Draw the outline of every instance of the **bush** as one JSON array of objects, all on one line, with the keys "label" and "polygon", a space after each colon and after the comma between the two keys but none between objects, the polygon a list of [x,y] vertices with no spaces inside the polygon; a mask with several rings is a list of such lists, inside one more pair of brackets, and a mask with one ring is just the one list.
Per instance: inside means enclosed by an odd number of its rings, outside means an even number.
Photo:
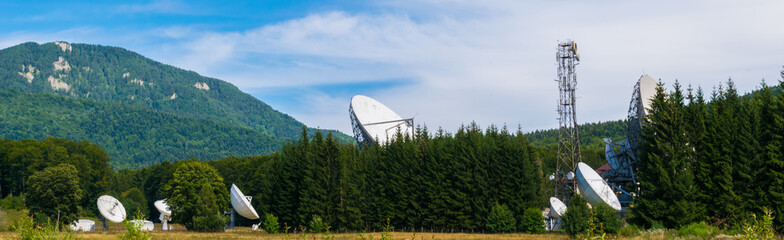
[{"label": "bush", "polygon": [[524,212],[520,226],[520,230],[526,233],[536,234],[539,233],[543,233],[546,231],[545,228],[544,217],[539,209],[535,208],[529,208]]},{"label": "bush", "polygon": [[135,216],[134,215],[133,220],[140,220],[140,221],[132,221],[127,219],[123,221],[123,223],[127,231],[120,235],[120,239],[125,240],[149,240],[152,238],[141,230],[143,223],[141,220],[145,219],[145,216],[140,209],[137,209]]},{"label": "bush", "polygon": [[311,220],[309,223],[309,227],[312,233],[321,233],[326,231],[328,226],[327,225],[320,216],[316,215],[313,215]]},{"label": "bush", "polygon": [[718,232],[716,228],[704,222],[700,222],[698,223],[692,223],[685,226],[678,230],[678,235],[681,236],[691,235],[700,237],[701,238],[706,238],[711,237],[717,234]]},{"label": "bush", "polygon": [[25,205],[25,201],[24,194],[21,195],[15,196],[11,195],[5,196],[7,197],[1,200],[0,201],[0,208],[10,210],[22,210],[26,208]]},{"label": "bush", "polygon": [[27,216],[22,216],[24,217],[17,219],[11,229],[19,233],[19,238],[23,240],[57,239],[68,240],[77,239],[70,231],[61,232],[56,226],[52,225],[50,221],[46,221],[41,224],[36,225],[31,217]]},{"label": "bush", "polygon": [[593,208],[595,215],[597,221],[603,225],[605,232],[610,233],[617,233],[621,226],[621,222],[620,215],[616,214],[616,210],[611,207],[604,204],[600,204],[600,205]]},{"label": "bush", "polygon": [[264,229],[267,233],[272,234],[278,233],[277,232],[280,227],[278,222],[278,218],[273,215],[274,214],[266,213],[265,216]]},{"label": "bush", "polygon": [[220,232],[224,231],[224,227],[226,222],[223,216],[219,214],[213,214],[206,216],[198,216],[193,218],[193,230],[200,232]]},{"label": "bush", "polygon": [[618,230],[618,234],[621,236],[628,237],[636,236],[640,231],[639,227],[637,225],[631,224],[627,224],[627,225],[623,227]]},{"label": "bush", "polygon": [[587,232],[589,225],[591,216],[590,215],[590,211],[585,200],[579,195],[574,195],[569,201],[566,212],[563,216],[563,230],[567,233],[572,236],[583,233]]},{"label": "bush", "polygon": [[751,221],[747,221],[743,224],[743,228],[744,236],[740,239],[774,239],[775,233],[773,226],[773,220],[772,211],[766,207],[763,207],[764,214],[761,220],[758,220],[755,214],[751,214]]},{"label": "bush", "polygon": [[496,233],[507,233],[515,231],[516,221],[512,213],[505,204],[500,204],[496,203],[487,219],[486,227],[489,232]]}]

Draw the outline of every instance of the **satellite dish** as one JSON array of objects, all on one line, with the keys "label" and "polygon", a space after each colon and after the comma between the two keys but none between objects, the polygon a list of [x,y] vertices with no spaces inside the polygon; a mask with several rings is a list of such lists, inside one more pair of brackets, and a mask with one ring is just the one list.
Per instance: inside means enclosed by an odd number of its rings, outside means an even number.
[{"label": "satellite dish", "polygon": [[413,118],[404,119],[385,105],[369,97],[362,95],[356,95],[351,100],[349,112],[354,130],[355,138],[359,144],[368,144],[374,142],[378,142],[381,146],[385,143],[397,133],[398,129],[405,135],[409,134],[413,137],[414,133]]},{"label": "satellite dish", "polygon": [[140,230],[143,231],[151,231],[154,229],[154,225],[152,221],[146,220],[137,219],[135,220],[129,220],[129,222],[131,222],[140,226]]},{"label": "satellite dish", "polygon": [[595,206],[601,204],[606,204],[616,210],[621,210],[621,205],[617,197],[610,187],[591,167],[580,161],[577,168],[577,181],[579,190],[587,202]]},{"label": "satellite dish", "polygon": [[554,174],[552,174],[549,176],[549,180],[554,180],[555,178]]},{"label": "satellite dish", "polygon": [[551,206],[550,210],[550,214],[553,218],[560,219],[567,210],[567,206],[561,201],[558,198],[552,197],[550,199],[550,206]]},{"label": "satellite dish", "polygon": [[101,214],[105,219],[113,222],[118,223],[122,222],[126,217],[126,211],[121,202],[114,197],[107,195],[103,195],[98,198],[97,203],[97,207]]},{"label": "satellite dish", "polygon": [[566,175],[568,180],[570,180],[574,179],[575,175],[573,171],[572,173],[571,171],[566,174],[568,175]]},{"label": "satellite dish", "polygon": [[643,75],[639,80],[639,90],[641,105],[643,109],[642,116],[638,116],[638,119],[643,119],[646,117],[651,106],[652,99],[656,92],[657,83],[655,79],[647,75]]},{"label": "satellite dish", "polygon": [[94,231],[95,229],[95,221],[86,219],[80,219],[70,224],[70,227],[72,231]]},{"label": "satellite dish", "polygon": [[170,209],[164,198],[164,200],[159,200],[153,203],[156,208],[160,213],[159,221],[160,219],[162,223],[162,230],[169,230],[168,227],[168,221],[171,221],[171,215],[172,213]]},{"label": "satellite dish", "polygon": [[252,219],[259,219],[259,216],[255,210],[251,205],[250,202],[252,198],[251,196],[245,196],[239,189],[235,184],[232,184],[230,191],[231,199],[231,203],[235,211],[245,218]]}]

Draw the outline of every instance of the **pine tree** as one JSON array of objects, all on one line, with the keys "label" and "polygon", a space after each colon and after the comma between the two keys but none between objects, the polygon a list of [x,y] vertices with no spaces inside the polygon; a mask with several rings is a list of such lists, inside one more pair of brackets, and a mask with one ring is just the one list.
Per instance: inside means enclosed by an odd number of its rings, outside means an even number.
[{"label": "pine tree", "polygon": [[645,121],[642,136],[644,140],[639,168],[640,169],[641,195],[633,209],[640,222],[649,226],[659,221],[669,228],[679,227],[699,219],[702,214],[702,210],[696,200],[697,190],[688,157],[691,150],[688,146],[683,98],[679,83],[676,81],[673,92],[666,96],[663,87],[660,83],[652,100],[651,107],[648,117]]}]

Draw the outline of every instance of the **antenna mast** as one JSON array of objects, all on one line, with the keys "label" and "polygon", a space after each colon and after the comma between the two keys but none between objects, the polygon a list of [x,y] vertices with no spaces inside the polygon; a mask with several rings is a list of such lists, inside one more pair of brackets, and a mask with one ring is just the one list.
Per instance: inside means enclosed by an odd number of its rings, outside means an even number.
[{"label": "antenna mast", "polygon": [[574,173],[578,162],[582,162],[578,126],[576,120],[576,112],[575,108],[576,104],[575,92],[577,81],[575,71],[575,65],[579,64],[579,58],[575,41],[567,40],[566,42],[558,43],[556,58],[558,63],[558,75],[559,95],[558,110],[559,118],[558,153],[556,171],[554,175],[556,183],[555,186],[555,196],[565,200],[569,198],[576,189],[576,181],[574,181]]}]

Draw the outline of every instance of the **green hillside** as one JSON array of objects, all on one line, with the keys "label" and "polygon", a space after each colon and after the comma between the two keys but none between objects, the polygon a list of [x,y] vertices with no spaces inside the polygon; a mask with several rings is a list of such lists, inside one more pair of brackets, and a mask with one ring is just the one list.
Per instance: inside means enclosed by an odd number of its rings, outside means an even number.
[{"label": "green hillside", "polygon": [[233,155],[246,156],[268,154],[280,149],[285,142],[283,138],[273,137],[247,128],[228,125],[221,123],[184,117],[129,104],[104,102],[81,98],[66,97],[43,93],[34,94],[4,91],[0,90],[0,132],[0,138],[13,139],[44,139],[50,136],[63,136],[73,140],[93,142],[105,149],[112,159],[112,165],[116,168],[137,168],[147,166],[165,160],[174,161],[193,157],[201,159],[218,159]]},{"label": "green hillside", "polygon": [[[2,98],[1,137],[12,139],[43,139],[49,136],[96,142],[112,156],[114,166],[122,168],[144,166],[164,160],[176,160],[193,157],[204,159],[216,159],[231,155],[243,156],[269,153],[280,148],[284,142],[299,138],[304,124],[240,90],[232,84],[154,61],[136,53],[121,48],[82,44],[54,43],[27,43],[0,50],[0,90],[6,90]],[[353,141],[349,136],[333,130],[335,137],[344,142]],[[316,129],[308,128],[311,135]]]},{"label": "green hillside", "polygon": [[[617,120],[613,121],[610,121],[594,123],[587,123],[578,125],[581,147],[584,150],[604,152],[605,144],[602,138],[609,138],[613,140],[618,140],[624,138],[626,135],[627,124],[625,120]],[[557,147],[558,129],[549,129],[547,130],[538,130],[531,132],[525,134],[535,147],[553,148]]]}]

